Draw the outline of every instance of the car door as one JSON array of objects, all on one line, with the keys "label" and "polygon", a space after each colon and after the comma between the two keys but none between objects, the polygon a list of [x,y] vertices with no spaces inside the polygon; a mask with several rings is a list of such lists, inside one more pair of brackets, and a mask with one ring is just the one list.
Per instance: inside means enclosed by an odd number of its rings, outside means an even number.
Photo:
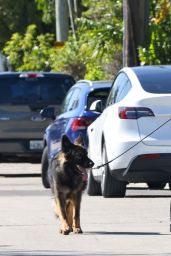
[{"label": "car door", "polygon": [[73,118],[76,114],[76,111],[78,104],[81,91],[80,88],[75,87],[75,88],[70,89],[67,95],[66,96],[62,106],[60,115],[56,117],[56,118],[53,124],[51,125],[49,130],[48,131],[48,140],[50,156],[52,157],[59,151],[61,147],[60,143],[62,134],[66,134],[69,135],[68,132],[69,128]]},{"label": "car door", "polygon": [[[110,161],[116,157],[120,154],[120,147],[122,143],[122,139],[125,134],[125,130],[129,129],[129,124],[126,122],[121,122],[121,120],[119,116],[119,110],[120,106],[124,106],[127,102],[127,96],[132,88],[131,82],[130,81],[128,77],[124,72],[120,72],[114,81],[113,85],[108,98],[106,108],[107,106],[107,112],[103,128],[104,140],[106,148],[107,156],[108,161]],[[130,127],[132,127],[132,124],[130,124]],[[109,166],[111,167],[110,163]]]},{"label": "car door", "polygon": [[[107,100],[106,107],[103,112],[89,128],[89,145],[90,143],[89,149],[91,158],[95,163],[96,167],[97,166],[102,164],[102,144],[105,143],[107,154],[110,153],[108,156],[109,156],[111,160],[114,155],[113,154],[113,148],[115,148],[116,142],[115,142],[118,135],[119,130],[119,126],[117,125],[118,115],[118,102],[120,102],[127,94],[130,91],[131,87],[130,82],[129,84],[128,78],[124,73],[120,73],[114,81],[110,92]],[[92,173],[96,176],[101,176],[102,169],[98,168],[100,169],[94,169]]]}]

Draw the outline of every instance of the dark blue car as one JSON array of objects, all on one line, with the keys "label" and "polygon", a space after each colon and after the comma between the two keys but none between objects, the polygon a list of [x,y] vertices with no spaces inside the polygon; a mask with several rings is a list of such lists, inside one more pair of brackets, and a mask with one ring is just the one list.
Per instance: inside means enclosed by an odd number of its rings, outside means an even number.
[{"label": "dark blue car", "polygon": [[66,96],[61,107],[60,114],[56,116],[53,108],[47,108],[42,111],[42,116],[47,118],[52,117],[53,121],[46,129],[44,136],[44,148],[42,156],[42,182],[45,188],[49,188],[49,184],[47,172],[49,160],[55,156],[60,150],[61,146],[61,135],[66,134],[73,143],[80,133],[82,134],[84,141],[85,148],[87,145],[87,133],[86,135],[87,128],[100,114],[99,112],[93,111],[93,105],[92,103],[98,100],[101,100],[103,105],[102,109],[105,104],[111,85],[111,81],[98,81],[94,82],[87,80],[81,80],[71,87]]}]

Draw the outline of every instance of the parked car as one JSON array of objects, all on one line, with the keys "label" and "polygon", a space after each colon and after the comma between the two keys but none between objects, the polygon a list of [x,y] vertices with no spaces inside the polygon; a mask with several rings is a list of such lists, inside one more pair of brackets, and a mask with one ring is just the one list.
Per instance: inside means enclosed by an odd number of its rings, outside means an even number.
[{"label": "parked car", "polygon": [[45,129],[51,120],[49,119],[42,118],[40,114],[40,110],[48,106],[52,106],[58,111],[64,97],[70,88],[75,82],[74,78],[71,75],[59,73],[41,72],[2,72],[0,75],[0,144],[0,155],[1,161],[7,159],[13,161],[27,161],[31,162],[38,161],[40,162],[43,148],[43,134]]},{"label": "parked car", "polygon": [[41,169],[42,177],[42,182],[45,188],[49,188],[48,173],[47,171],[48,167],[48,161],[52,158],[60,151],[61,147],[60,143],[62,134],[66,134],[73,143],[81,132],[83,138],[85,147],[87,147],[87,128],[101,113],[93,111],[93,107],[92,103],[97,100],[101,100],[100,103],[102,104],[101,108],[103,108],[105,104],[111,85],[111,81],[98,81],[94,82],[87,80],[80,80],[69,90],[62,105],[60,114],[55,117],[55,112],[53,108],[46,108],[41,112],[42,118],[50,117],[53,119],[55,119],[53,123],[48,126],[45,132],[44,137],[44,148],[42,158],[42,165]]},{"label": "parked car", "polygon": [[107,100],[106,107],[102,113],[88,128],[89,157],[93,160],[95,164],[89,175],[88,186],[88,195],[96,195],[101,194],[105,197],[124,197],[126,192],[126,185],[129,183],[135,183],[144,182],[148,184],[149,188],[163,188],[167,182],[171,182],[171,88],[171,66],[142,66],[140,67],[126,67],[120,70],[118,74],[114,80]]}]

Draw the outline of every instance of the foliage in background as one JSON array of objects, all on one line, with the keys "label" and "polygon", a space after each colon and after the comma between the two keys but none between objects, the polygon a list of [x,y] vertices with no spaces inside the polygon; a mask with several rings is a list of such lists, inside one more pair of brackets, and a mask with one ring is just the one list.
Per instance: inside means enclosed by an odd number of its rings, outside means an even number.
[{"label": "foliage in background", "polygon": [[[77,80],[83,78],[95,80],[104,79],[110,79],[118,70],[121,66],[122,54],[122,1],[120,0],[114,2],[113,0],[106,0],[104,6],[104,1],[93,0],[82,0],[83,9],[82,16],[75,21],[77,29],[76,32],[76,40],[74,40],[71,34],[68,41],[63,48],[55,48],[55,34],[38,34],[36,30],[36,26],[28,26],[26,33],[14,33],[11,38],[6,44],[3,51],[9,59],[12,65],[14,70],[42,70],[63,71],[68,72],[74,75]],[[52,6],[54,5],[54,0],[35,0],[37,4],[38,9],[42,11],[42,18],[44,22],[51,24],[53,23],[54,15]]]},{"label": "foliage in background", "polygon": [[6,42],[6,41],[10,40],[12,34],[17,33],[23,34],[26,30],[27,26],[31,24],[36,24],[39,33],[53,32],[54,30],[53,26],[46,25],[46,24],[42,22],[42,12],[37,9],[37,4],[36,6],[35,0],[14,0],[16,1],[8,0],[0,0],[0,34],[1,32],[0,41],[0,48],[1,50]]},{"label": "foliage in background", "polygon": [[77,31],[76,34],[76,41],[70,36],[69,40],[61,51],[60,54],[53,56],[53,71],[56,66],[62,66],[67,72],[71,72],[75,76],[80,76],[80,78],[92,79],[93,80],[106,79],[110,79],[117,72],[121,65],[122,37],[122,6],[121,1],[116,1],[114,4],[113,0],[105,0],[105,6],[103,1],[99,1],[83,0],[82,3],[87,11],[82,12],[82,17],[77,19],[76,22]]},{"label": "foliage in background", "polygon": [[[1,47],[7,41],[3,50],[5,54],[9,58],[14,70],[29,70],[62,71],[70,73],[74,75],[77,80],[83,78],[95,80],[106,79],[111,79],[116,72],[122,67],[122,35],[123,33],[122,0],[106,0],[105,5],[103,0],[82,0],[81,11],[81,16],[75,20],[76,32],[76,41],[70,33],[69,39],[62,48],[55,48],[55,16],[54,9],[55,0],[30,0],[29,2],[25,0],[16,0],[15,8],[12,1],[8,0],[4,1],[0,0],[0,30],[2,35],[0,41]],[[139,49],[139,54],[142,65],[147,64],[171,64],[171,5],[170,0],[150,0],[150,13],[148,47]],[[7,40],[10,34],[13,36]],[[8,9],[11,11],[9,14]]]},{"label": "foliage in background", "polygon": [[55,0],[35,0],[35,1],[37,5],[38,10],[41,10],[43,14],[42,15],[42,21],[46,23],[47,24],[51,24],[55,22]]},{"label": "foliage in background", "polygon": [[13,68],[13,70],[18,71],[27,71],[31,70],[42,71],[42,70],[46,71],[50,71],[51,69],[49,61],[49,57],[53,48],[52,47],[54,43],[54,36],[51,34],[45,33],[47,34],[37,34],[37,30],[36,25],[29,25],[26,32],[23,36],[22,34],[16,33],[13,34],[10,41],[7,42],[5,48],[4,47],[4,52],[8,57]]},{"label": "foliage in background", "polygon": [[156,64],[170,64],[171,62],[171,5],[170,0],[152,0],[151,3],[151,15],[149,25],[149,46],[146,48],[140,48],[139,51],[140,60],[142,65],[147,65],[147,64],[151,65]]}]

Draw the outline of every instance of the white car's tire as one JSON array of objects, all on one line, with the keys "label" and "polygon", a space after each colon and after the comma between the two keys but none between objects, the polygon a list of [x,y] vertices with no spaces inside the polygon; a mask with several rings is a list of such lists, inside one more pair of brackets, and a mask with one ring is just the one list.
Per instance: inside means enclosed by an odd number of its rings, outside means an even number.
[{"label": "white car's tire", "polygon": [[100,183],[99,183],[96,181],[95,180],[92,173],[92,170],[90,170],[88,174],[88,179],[87,190],[87,194],[91,196],[94,196],[101,195],[101,188]]},{"label": "white car's tire", "polygon": [[164,188],[166,184],[165,182],[148,182],[147,184],[150,190],[151,189],[164,189]]},{"label": "white car's tire", "polygon": [[[123,197],[125,196],[126,188],[126,183],[115,179],[115,178],[111,176],[109,168],[108,164],[107,166],[106,164],[103,168],[102,176],[101,181],[101,188],[102,196],[105,197]],[[103,145],[102,153],[102,157],[103,163],[107,163],[107,157],[105,145]]]}]

